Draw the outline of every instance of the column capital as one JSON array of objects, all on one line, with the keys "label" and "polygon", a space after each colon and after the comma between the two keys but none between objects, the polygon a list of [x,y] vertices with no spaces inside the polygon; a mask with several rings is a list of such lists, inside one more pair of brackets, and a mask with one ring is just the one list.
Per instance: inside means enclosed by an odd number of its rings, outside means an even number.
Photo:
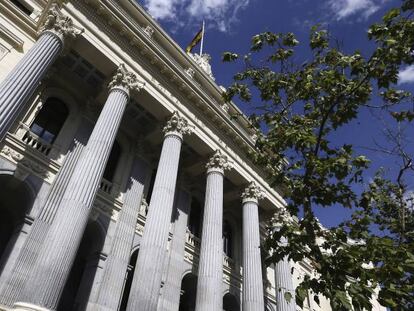
[{"label": "column capital", "polygon": [[178,111],[174,111],[173,115],[171,117],[167,122],[166,126],[163,129],[163,131],[165,136],[170,135],[175,135],[181,138],[182,139],[183,134],[191,134],[195,128],[191,125],[187,123],[189,122],[179,114]]},{"label": "column capital", "polygon": [[72,40],[79,36],[84,30],[74,25],[72,19],[61,12],[61,8],[57,3],[53,3],[47,12],[44,18],[42,25],[39,30],[39,36],[47,32],[52,33],[58,37],[63,43],[65,39]]},{"label": "column capital", "polygon": [[214,172],[218,172],[223,174],[225,170],[229,170],[233,168],[233,162],[228,159],[227,155],[222,154],[221,150],[216,150],[213,156],[211,157],[206,165],[207,171],[207,173]]},{"label": "column capital", "polygon": [[250,201],[256,202],[256,203],[260,200],[264,198],[265,195],[264,192],[261,187],[260,187],[253,181],[251,181],[247,187],[244,190],[241,196],[242,198],[243,203]]},{"label": "column capital", "polygon": [[135,74],[127,70],[126,66],[124,64],[120,64],[118,68],[112,78],[112,79],[108,85],[110,91],[114,89],[120,89],[124,91],[129,95],[131,91],[139,91],[145,86],[145,82],[139,80]]}]

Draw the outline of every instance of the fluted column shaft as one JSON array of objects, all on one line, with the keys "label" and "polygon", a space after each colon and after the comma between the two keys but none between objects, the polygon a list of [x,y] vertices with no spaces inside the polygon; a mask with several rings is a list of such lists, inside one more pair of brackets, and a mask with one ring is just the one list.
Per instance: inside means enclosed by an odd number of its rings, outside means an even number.
[{"label": "fluted column shaft", "polygon": [[[277,311],[296,311],[295,294],[295,289],[293,283],[290,264],[288,258],[286,257],[280,261],[275,264],[275,277],[276,299],[276,307]],[[290,293],[292,297],[289,303],[286,299],[285,296],[286,291]],[[286,245],[287,241],[286,238],[282,237],[281,243]]]},{"label": "fluted column shaft", "polygon": [[228,164],[227,157],[223,156],[219,150],[212,158],[207,165],[207,177],[205,199],[202,234],[199,266],[197,287],[196,306],[196,311],[221,311],[223,308],[223,295],[222,291],[223,271],[223,243],[222,239],[223,215],[223,190],[224,170]]},{"label": "fluted column shaft", "polygon": [[257,200],[254,199],[250,200],[243,201],[243,300],[242,302],[244,311],[249,311],[264,310],[263,282],[260,249],[260,233],[259,224],[258,205]]},{"label": "fluted column shaft", "polygon": [[47,15],[46,21],[42,28],[42,32],[38,40],[0,84],[0,141],[3,140],[7,132],[15,121],[28,99],[32,96],[39,83],[59,55],[63,49],[65,37],[75,38],[79,33],[74,28],[70,19],[62,15],[58,6],[54,3]]},{"label": "fluted column shaft", "polygon": [[[125,66],[120,66],[110,85],[110,93],[89,139],[62,194],[62,198],[52,224],[46,236],[45,241],[40,251],[40,255],[26,284],[20,301],[30,304],[31,309],[36,310],[40,307],[52,310],[56,310],[60,296],[62,292],[84,232],[93,203],[114,141],[126,106],[129,99],[129,91],[137,83],[134,75],[126,71]],[[16,303],[17,309],[21,307],[22,303]]]},{"label": "fluted column shaft", "polygon": [[127,311],[152,311],[156,310],[158,301],[168,240],[170,221],[172,213],[178,168],[182,139],[182,135],[172,132],[167,132],[163,144],[148,212],[135,269],[133,281],[127,307]]},{"label": "fluted column shaft", "polygon": [[167,274],[163,290],[162,303],[158,306],[158,311],[177,311],[179,307],[181,286],[182,277],[184,270],[184,259],[186,236],[188,218],[191,206],[191,197],[189,193],[181,189],[178,194],[178,198],[175,211],[176,211],[173,233],[170,249],[170,255],[167,269]]},{"label": "fluted column shaft", "polygon": [[4,305],[11,306],[16,302],[21,293],[28,278],[29,274],[33,267],[39,254],[39,250],[42,245],[47,232],[54,217],[62,198],[62,194],[74,170],[76,164],[84,147],[84,143],[75,139],[72,150],[68,154],[55,180],[52,185],[45,202],[39,215],[34,221],[32,227],[16,260],[10,276],[1,276],[0,280],[3,285],[0,292],[0,303]]},{"label": "fluted column shaft", "polygon": [[245,189],[242,194],[243,214],[243,296],[242,303],[244,311],[249,311],[264,310],[264,301],[263,284],[262,269],[260,249],[260,230],[258,202],[264,195],[262,189],[255,184],[255,182],[251,182]]},{"label": "fluted column shaft", "polygon": [[125,195],[124,202],[115,231],[113,245],[106,261],[104,268],[104,273],[101,286],[95,306],[87,309],[89,310],[112,311],[116,311],[122,294],[123,285],[130,258],[131,250],[135,233],[137,220],[142,198],[143,190],[146,176],[148,172],[148,168],[144,161],[137,159],[134,162],[129,183]]},{"label": "fluted column shaft", "polygon": [[213,171],[208,173],[207,178],[206,192],[201,243],[200,257],[197,288],[196,311],[208,311],[206,310],[217,311],[222,310],[222,302],[223,256],[222,236],[223,216],[223,175],[221,172]]}]

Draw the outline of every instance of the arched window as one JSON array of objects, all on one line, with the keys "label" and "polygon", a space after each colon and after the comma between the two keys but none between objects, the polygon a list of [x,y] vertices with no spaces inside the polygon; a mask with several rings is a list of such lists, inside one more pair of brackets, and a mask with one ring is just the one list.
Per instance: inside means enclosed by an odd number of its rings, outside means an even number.
[{"label": "arched window", "polygon": [[118,142],[116,141],[115,141],[112,148],[110,155],[107,162],[105,170],[103,176],[104,179],[112,183],[115,173],[119,160],[122,151],[120,146]]},{"label": "arched window", "polygon": [[231,258],[232,258],[233,254],[232,250],[233,240],[233,236],[231,227],[229,223],[225,220],[223,226],[223,250],[226,255]]},{"label": "arched window", "polygon": [[47,99],[44,105],[36,117],[32,124],[30,128],[32,132],[41,138],[41,139],[50,144],[53,144],[63,125],[68,116],[69,112],[66,106],[62,101],[57,98],[51,98]]}]

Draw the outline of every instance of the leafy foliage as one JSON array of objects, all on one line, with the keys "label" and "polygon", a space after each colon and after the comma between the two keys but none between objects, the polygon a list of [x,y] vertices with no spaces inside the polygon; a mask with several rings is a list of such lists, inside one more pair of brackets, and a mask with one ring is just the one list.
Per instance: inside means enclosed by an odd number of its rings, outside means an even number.
[{"label": "leafy foliage", "polygon": [[[400,66],[413,64],[414,30],[414,1],[403,1],[402,7],[390,10],[380,23],[371,26],[367,34],[376,47],[368,57],[359,52],[345,53],[337,47],[327,31],[316,25],[311,29],[308,46],[311,56],[308,61],[300,65],[294,64],[293,57],[299,43],[293,34],[260,33],[252,38],[250,53],[241,57],[235,53],[225,52],[222,60],[244,62],[245,69],[234,76],[234,82],[223,95],[228,102],[237,96],[242,100],[253,104],[258,95],[261,103],[255,105],[255,114],[251,115],[252,126],[257,130],[257,151],[251,155],[255,161],[269,171],[272,185],[283,187],[291,218],[280,213],[278,221],[282,224],[279,231],[269,233],[266,245],[271,252],[268,262],[276,262],[287,256],[294,261],[310,261],[316,272],[315,276],[306,276],[296,290],[296,303],[301,306],[309,290],[315,295],[314,300],[319,304],[318,293],[328,298],[334,310],[371,310],[371,299],[377,290],[380,303],[394,310],[414,310],[414,207],[403,177],[413,171],[412,160],[398,143],[398,155],[403,160],[397,178],[390,180],[380,171],[368,185],[364,184],[364,173],[371,163],[367,157],[356,153],[352,143],[340,145],[335,143],[335,134],[342,128],[358,119],[362,110],[370,106],[370,100],[377,95],[383,99],[382,114],[390,113],[398,123],[413,121],[414,112],[401,110],[400,104],[412,98],[410,93],[396,89]],[[335,208],[344,207],[352,210],[352,218],[336,227],[326,230],[319,223],[314,214],[315,207]],[[282,237],[288,238],[289,244],[280,244]],[[303,215],[299,221],[289,221],[299,215]],[[263,60],[258,65],[254,65],[256,58]]]}]

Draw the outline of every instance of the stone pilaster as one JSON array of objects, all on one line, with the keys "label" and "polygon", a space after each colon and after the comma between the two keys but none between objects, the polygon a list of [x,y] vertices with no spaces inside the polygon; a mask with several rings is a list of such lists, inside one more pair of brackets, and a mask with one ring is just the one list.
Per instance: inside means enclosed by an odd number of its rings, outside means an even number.
[{"label": "stone pilaster", "polygon": [[39,83],[64,48],[65,41],[72,40],[82,32],[74,26],[70,18],[62,14],[58,5],[54,3],[48,12],[44,23],[39,32],[39,38],[32,48],[28,51],[15,67],[6,77],[0,85],[0,141],[3,140],[7,132],[15,121],[28,99],[32,96]]},{"label": "stone pilaster", "polygon": [[[295,294],[295,289],[293,283],[291,271],[291,267],[289,261],[286,256],[284,259],[276,263],[274,267],[275,275],[276,302],[276,311],[296,311]],[[292,298],[289,303],[286,299],[284,294],[288,292],[291,294]],[[287,239],[282,236],[281,244],[287,244]],[[278,226],[276,226],[274,230],[278,230]]]},{"label": "stone pilaster", "polygon": [[190,134],[192,130],[187,121],[181,117],[175,112],[164,128],[165,135],[150,204],[136,265],[134,275],[133,281],[127,307],[127,311],[133,311],[137,310],[146,311],[153,311],[157,309],[160,289],[168,240],[169,229],[172,212],[180,154],[183,136],[183,134]]},{"label": "stone pilaster", "polygon": [[207,178],[205,199],[202,234],[197,288],[196,307],[196,311],[221,311],[223,303],[222,283],[223,277],[223,243],[222,238],[223,216],[223,193],[224,171],[233,167],[227,157],[218,150],[216,152],[206,165],[207,169]]},{"label": "stone pilaster", "polygon": [[175,210],[174,221],[173,234],[170,249],[170,254],[167,269],[167,274],[163,289],[163,295],[161,299],[161,302],[158,307],[158,311],[177,311],[179,307],[181,286],[182,277],[184,270],[184,258],[186,237],[187,225],[189,215],[191,207],[191,197],[189,193],[184,190],[179,190],[177,202]]},{"label": "stone pilaster", "polygon": [[18,299],[24,303],[15,303],[16,310],[37,310],[41,309],[56,310],[60,296],[62,292],[84,232],[99,185],[128,100],[130,91],[139,89],[143,87],[143,83],[139,82],[135,76],[126,70],[125,65],[120,65],[113,79],[109,85],[110,90],[108,97],[86,146],[83,151],[66,186],[61,193],[62,197],[55,216],[40,251],[40,255],[26,284],[22,296]]},{"label": "stone pilaster", "polygon": [[125,194],[124,203],[116,227],[112,246],[104,267],[104,273],[96,304],[89,306],[87,310],[114,311],[118,310],[118,306],[121,298],[124,280],[130,258],[131,250],[135,232],[138,215],[141,203],[145,179],[148,172],[148,167],[144,161],[139,159],[135,159],[132,169],[130,179]]},{"label": "stone pilaster", "polygon": [[260,249],[260,229],[259,224],[258,201],[263,198],[263,191],[252,181],[242,194],[243,214],[243,296],[242,303],[244,311],[249,311],[264,310],[264,299],[263,286],[262,269]]}]

